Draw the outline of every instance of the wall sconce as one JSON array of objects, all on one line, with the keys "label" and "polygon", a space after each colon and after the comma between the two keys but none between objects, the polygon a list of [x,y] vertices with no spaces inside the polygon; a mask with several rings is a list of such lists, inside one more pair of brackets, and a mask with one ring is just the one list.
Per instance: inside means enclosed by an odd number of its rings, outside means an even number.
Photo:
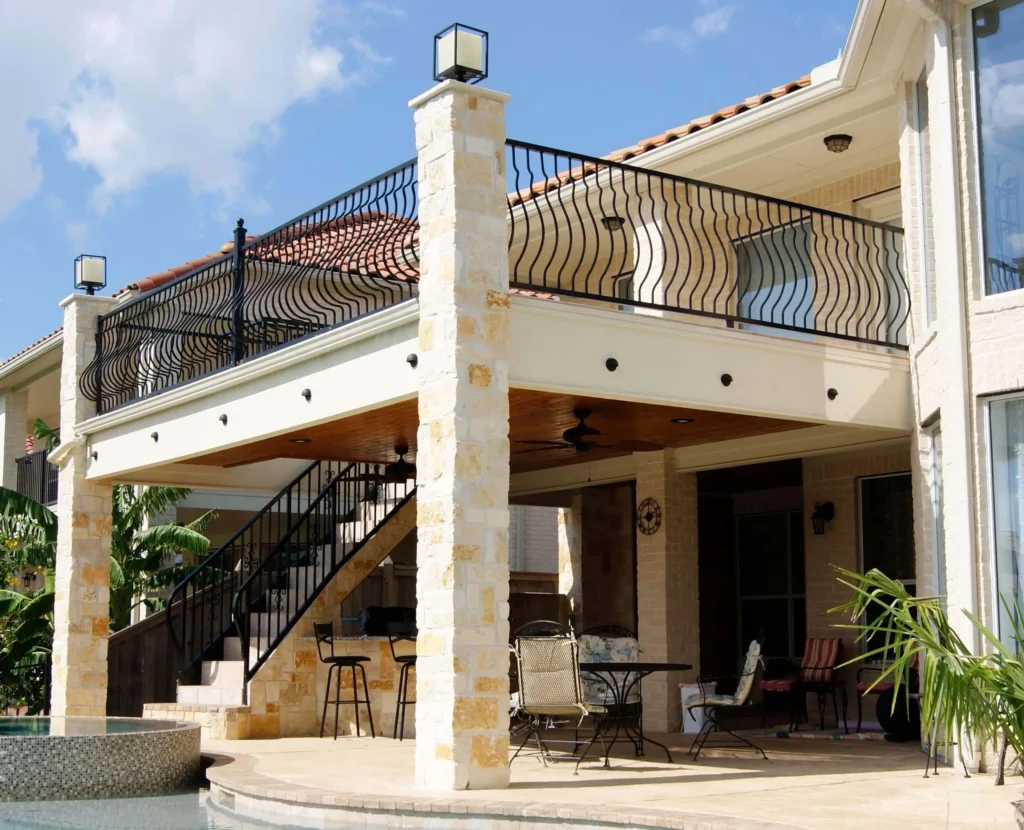
[{"label": "wall sconce", "polygon": [[623,217],[615,215],[607,215],[601,217],[601,223],[608,231],[620,231],[624,226],[624,221]]},{"label": "wall sconce", "polygon": [[833,520],[835,516],[835,510],[834,503],[830,501],[822,503],[815,503],[811,518],[812,527],[814,535],[823,535],[825,531],[825,524]]},{"label": "wall sconce", "polygon": [[489,56],[487,32],[461,24],[455,23],[434,36],[434,81],[455,80],[462,82],[476,83],[487,77]]},{"label": "wall sconce", "polygon": [[94,295],[95,291],[106,287],[106,260],[105,256],[89,255],[81,255],[74,260],[75,289],[85,290],[88,295]]}]

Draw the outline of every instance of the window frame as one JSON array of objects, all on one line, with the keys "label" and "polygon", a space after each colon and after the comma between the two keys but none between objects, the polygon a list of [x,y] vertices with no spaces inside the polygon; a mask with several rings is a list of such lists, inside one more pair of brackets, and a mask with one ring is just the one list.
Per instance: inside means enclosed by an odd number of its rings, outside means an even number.
[{"label": "window frame", "polygon": [[1024,388],[1000,394],[985,396],[981,399],[984,428],[982,438],[985,462],[987,466],[984,476],[988,509],[986,518],[987,528],[986,536],[989,549],[987,557],[990,573],[988,582],[992,601],[986,604],[990,607],[988,625],[1002,641],[1001,621],[1002,617],[999,604],[998,554],[996,532],[996,489],[994,455],[995,445],[993,439],[991,405],[1006,400],[1024,399]]},{"label": "window frame", "polygon": [[973,157],[971,168],[973,174],[974,196],[969,199],[973,222],[978,232],[974,266],[978,275],[977,288],[973,293],[976,299],[991,301],[1010,296],[1014,305],[1019,304],[1024,295],[1024,279],[1020,288],[996,293],[988,293],[988,240],[986,230],[986,217],[982,152],[979,84],[980,78],[977,69],[977,53],[974,34],[974,11],[991,3],[995,0],[976,0],[963,6],[969,36],[963,38],[964,45],[964,107],[973,115],[973,129],[965,131]]}]

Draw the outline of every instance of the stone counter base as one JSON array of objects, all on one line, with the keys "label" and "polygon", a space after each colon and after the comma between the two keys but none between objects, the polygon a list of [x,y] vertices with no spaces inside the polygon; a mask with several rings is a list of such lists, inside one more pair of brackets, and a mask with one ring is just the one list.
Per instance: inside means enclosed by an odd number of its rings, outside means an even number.
[{"label": "stone counter base", "polygon": [[250,738],[250,708],[246,706],[221,706],[197,704],[162,703],[149,703],[144,705],[143,718],[147,719],[180,721],[200,724],[203,740],[244,740]]}]

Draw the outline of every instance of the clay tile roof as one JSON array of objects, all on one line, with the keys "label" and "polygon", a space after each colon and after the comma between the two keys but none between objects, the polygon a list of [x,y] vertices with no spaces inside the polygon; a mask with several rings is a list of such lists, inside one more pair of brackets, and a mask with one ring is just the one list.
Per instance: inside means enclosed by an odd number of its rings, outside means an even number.
[{"label": "clay tile roof", "polygon": [[39,346],[53,339],[62,334],[62,327],[60,327],[40,338],[17,352],[16,353],[0,363],[0,368],[12,362],[19,357]]},{"label": "clay tile roof", "polygon": [[615,151],[604,157],[612,161],[627,161],[686,135],[690,134],[797,91],[810,85],[810,75],[806,75],[796,80],[774,88],[766,93],[749,97],[740,103],[725,107],[713,113],[694,119],[687,123],[638,142],[634,145]]}]

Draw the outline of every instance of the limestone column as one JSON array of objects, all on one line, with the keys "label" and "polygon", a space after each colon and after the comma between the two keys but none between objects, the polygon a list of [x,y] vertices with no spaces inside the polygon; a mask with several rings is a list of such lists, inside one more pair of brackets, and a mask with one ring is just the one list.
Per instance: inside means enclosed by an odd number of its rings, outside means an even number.
[{"label": "limestone column", "polygon": [[697,532],[697,483],[695,473],[673,473],[666,451],[635,454],[637,464],[636,497],[638,505],[649,497],[658,503],[661,520],[660,528],[650,536],[637,532],[638,636],[643,659],[648,661],[689,663],[694,667],[691,672],[655,673],[643,681],[645,727],[653,732],[678,730],[681,724],[679,684],[693,679],[699,672],[699,600]]},{"label": "limestone column", "polygon": [[73,294],[62,302],[64,313],[60,421],[62,444],[53,457],[60,467],[57,511],[58,529],[56,564],[51,712],[53,716],[102,716],[106,714],[112,486],[85,479],[89,460],[84,442],[77,438],[77,425],[95,413],[95,405],[82,395],[77,381],[95,353],[96,319],[116,304],[109,298]]},{"label": "limestone column", "polygon": [[421,244],[419,397],[417,526],[418,610],[416,739],[416,778],[419,786],[447,790],[507,787],[509,782],[508,727],[508,583],[509,467],[507,350],[509,296],[506,231],[504,95],[449,80],[414,100],[419,183]]},{"label": "limestone column", "polygon": [[25,454],[25,441],[28,424],[28,390],[16,391],[12,390],[0,395],[0,485],[9,489],[16,489],[17,477],[16,459]]},{"label": "limestone column", "polygon": [[558,553],[559,593],[567,596],[576,631],[582,631],[585,626],[583,614],[582,549],[582,496],[578,493],[572,497],[571,507],[558,509]]}]

